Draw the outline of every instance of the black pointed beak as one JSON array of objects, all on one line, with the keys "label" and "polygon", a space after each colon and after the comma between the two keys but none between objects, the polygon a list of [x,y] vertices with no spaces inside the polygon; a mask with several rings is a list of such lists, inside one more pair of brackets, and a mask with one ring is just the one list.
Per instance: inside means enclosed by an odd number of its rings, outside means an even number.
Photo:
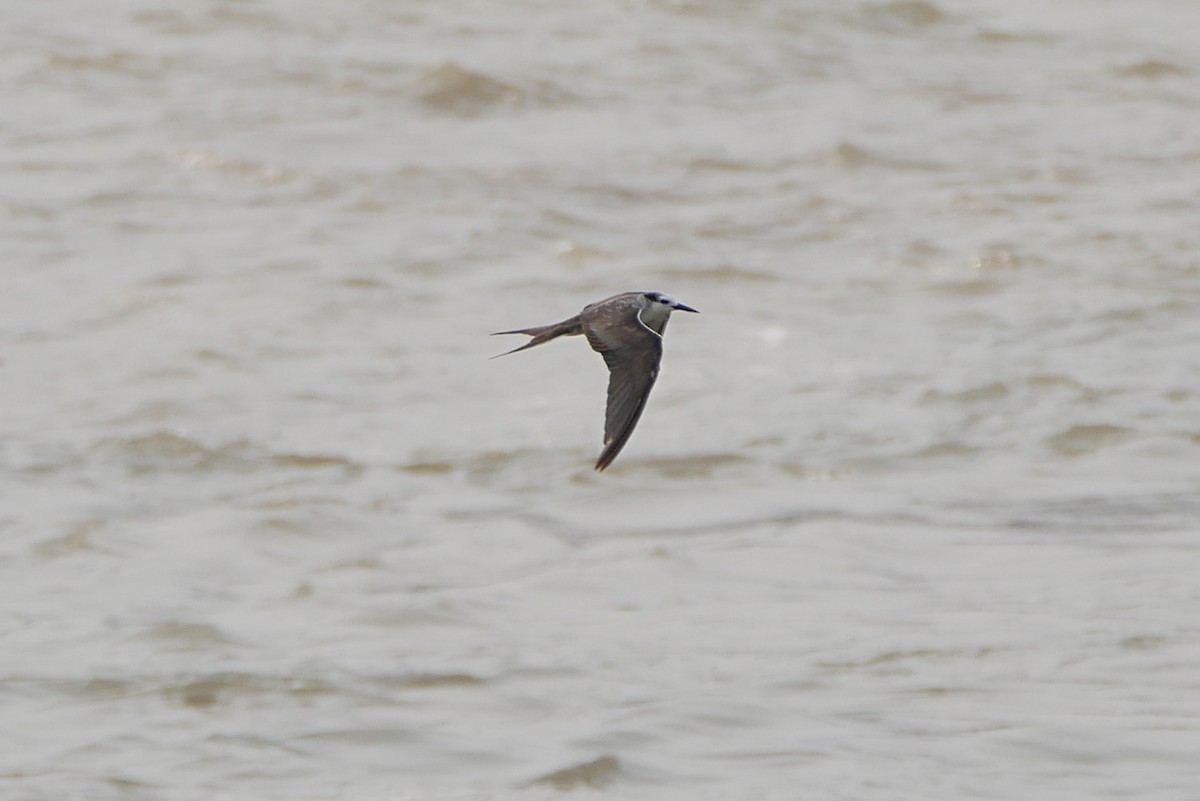
[{"label": "black pointed beak", "polygon": [[673,308],[676,310],[689,312],[694,313],[699,313],[698,310],[677,302]]}]

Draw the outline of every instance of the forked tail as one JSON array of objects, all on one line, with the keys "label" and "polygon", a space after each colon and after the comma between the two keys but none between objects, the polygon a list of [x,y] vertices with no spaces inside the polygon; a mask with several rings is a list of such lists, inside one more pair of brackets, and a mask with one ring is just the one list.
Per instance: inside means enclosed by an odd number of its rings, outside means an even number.
[{"label": "forked tail", "polygon": [[493,359],[537,346],[561,336],[579,335],[583,333],[582,325],[578,315],[567,320],[558,323],[530,328],[496,332],[492,335],[523,334],[533,337],[530,341],[523,345],[492,357]]}]

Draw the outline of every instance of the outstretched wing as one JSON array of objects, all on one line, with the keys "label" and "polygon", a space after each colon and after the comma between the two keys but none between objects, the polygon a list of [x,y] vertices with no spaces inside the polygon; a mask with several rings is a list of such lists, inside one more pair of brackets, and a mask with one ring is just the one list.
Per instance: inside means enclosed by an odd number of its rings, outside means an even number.
[{"label": "outstretched wing", "polygon": [[662,352],[662,338],[641,323],[637,316],[638,307],[631,306],[627,309],[612,310],[624,319],[611,319],[616,314],[605,314],[602,320],[584,320],[584,331],[592,348],[603,356],[610,372],[608,388],[604,439],[605,447],[594,468],[601,472],[616,458],[630,437],[645,407],[646,401],[658,375]]}]

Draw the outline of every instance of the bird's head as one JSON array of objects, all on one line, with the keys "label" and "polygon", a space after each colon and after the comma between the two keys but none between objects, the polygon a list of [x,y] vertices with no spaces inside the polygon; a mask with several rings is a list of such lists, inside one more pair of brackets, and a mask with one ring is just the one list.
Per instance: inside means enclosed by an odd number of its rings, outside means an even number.
[{"label": "bird's head", "polygon": [[643,295],[645,309],[652,312],[657,311],[662,311],[669,315],[670,311],[676,310],[697,313],[697,310],[681,303],[665,293],[659,292],[644,292]]}]

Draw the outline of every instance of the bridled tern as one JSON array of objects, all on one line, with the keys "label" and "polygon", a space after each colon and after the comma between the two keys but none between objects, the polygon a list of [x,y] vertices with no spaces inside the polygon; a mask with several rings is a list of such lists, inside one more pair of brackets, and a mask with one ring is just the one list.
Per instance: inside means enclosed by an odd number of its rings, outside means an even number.
[{"label": "bridled tern", "polygon": [[643,411],[649,394],[658,375],[662,352],[662,336],[672,311],[698,312],[661,292],[626,292],[588,305],[576,316],[555,324],[499,332],[495,334],[524,334],[533,337],[528,343],[500,355],[506,355],[537,346],[561,336],[585,335],[592,349],[602,355],[610,372],[608,388],[603,450],[594,468],[599,472],[609,466],[626,444]]}]

